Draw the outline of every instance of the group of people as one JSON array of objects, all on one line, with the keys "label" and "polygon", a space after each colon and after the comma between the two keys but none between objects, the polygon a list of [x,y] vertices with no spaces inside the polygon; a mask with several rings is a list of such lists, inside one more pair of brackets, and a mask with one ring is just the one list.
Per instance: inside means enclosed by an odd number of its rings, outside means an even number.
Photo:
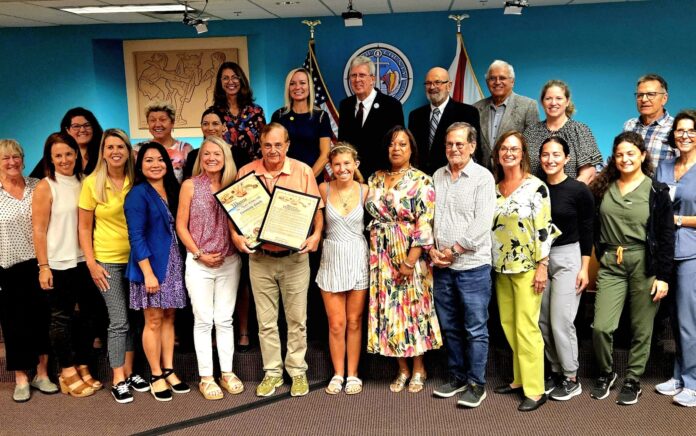
[{"label": "group of people", "polygon": [[[338,141],[334,146],[328,114],[316,108],[311,74],[303,68],[293,69],[286,77],[285,102],[267,125],[263,109],[255,104],[248,78],[236,62],[223,62],[216,77],[214,105],[203,112],[201,124],[204,139],[199,149],[172,137],[176,111],[168,103],[154,103],[145,110],[152,140],[133,146],[122,129],[102,129],[92,113],[79,107],[66,112],[59,132],[49,135],[35,177],[23,177],[24,152],[15,140],[0,140],[0,306],[8,369],[16,372],[15,402],[28,401],[32,387],[46,393],[61,392],[78,397],[90,396],[104,385],[90,375],[88,364],[100,293],[108,312],[108,356],[113,372],[111,393],[119,404],[133,401],[132,390],[149,392],[160,402],[191,390],[173,371],[175,312],[190,303],[194,316],[193,334],[202,395],[211,401],[244,391],[244,384],[234,373],[235,332],[249,343],[244,309],[233,323],[234,307],[248,305],[249,286],[256,309],[264,376],[255,394],[270,397],[283,383],[283,370],[292,378],[291,396],[307,395],[307,304],[310,281],[315,279],[326,308],[333,374],[325,393],[359,394],[364,386],[357,369],[363,344],[363,315],[367,313],[367,352],[397,358],[398,373],[389,386],[390,391],[422,392],[428,375],[422,358],[426,351],[446,346],[449,380],[432,391],[440,398],[458,397],[458,405],[477,408],[485,398],[489,303],[495,294],[501,324],[513,355],[513,380],[493,391],[521,395],[520,411],[533,411],[550,399],[564,401],[580,394],[578,347],[574,324],[582,291],[589,285],[589,268],[593,247],[600,262],[592,336],[600,372],[589,395],[604,400],[617,379],[612,360],[612,337],[627,299],[630,309],[632,339],[628,367],[617,404],[636,404],[641,393],[640,379],[648,360],[654,320],[661,299],[676,293],[673,318],[678,348],[673,378],[655,388],[684,406],[696,406],[696,290],[690,277],[696,257],[696,190],[690,170],[696,160],[696,112],[685,110],[673,119],[666,111],[667,83],[657,74],[640,77],[635,96],[640,116],[626,123],[605,166],[590,128],[574,119],[569,85],[555,79],[545,84],[539,98],[547,118],[540,122],[535,100],[514,93],[514,67],[503,61],[493,61],[485,77],[491,96],[471,106],[450,99],[452,84],[445,69],[434,67],[425,76],[427,104],[411,112],[406,129],[401,102],[375,89],[375,64],[361,55],[350,62],[349,79],[354,95],[340,102]],[[298,251],[267,243],[256,247],[239,232],[213,194],[252,173],[271,191],[280,186],[320,198],[310,233]],[[136,334],[140,337],[151,375],[148,383],[132,369]],[[60,367],[59,388],[48,378],[48,354],[52,349]],[[281,300],[287,324],[286,355],[282,358],[278,319]],[[322,248],[317,272],[311,269],[308,255]],[[214,378],[213,347],[217,348],[221,377]],[[36,367],[36,377],[29,382],[27,373]]]}]

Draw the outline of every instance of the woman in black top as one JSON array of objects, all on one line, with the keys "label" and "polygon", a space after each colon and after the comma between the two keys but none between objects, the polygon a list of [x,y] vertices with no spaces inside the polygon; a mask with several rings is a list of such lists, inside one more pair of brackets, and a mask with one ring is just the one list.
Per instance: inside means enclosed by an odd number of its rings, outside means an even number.
[{"label": "woman in black top", "polygon": [[551,375],[546,379],[545,390],[553,400],[568,400],[582,392],[581,386],[576,377],[579,365],[577,337],[574,322],[582,292],[588,284],[588,274],[589,262],[592,249],[592,239],[594,204],[592,195],[586,185],[568,176],[563,169],[569,160],[570,151],[568,143],[562,137],[552,136],[543,141],[539,153],[540,165],[546,176],[546,182],[550,193],[552,221],[562,231],[562,235],[554,241],[549,257],[548,275],[549,279],[547,288],[543,296],[539,323],[545,343],[545,354],[551,365]]}]

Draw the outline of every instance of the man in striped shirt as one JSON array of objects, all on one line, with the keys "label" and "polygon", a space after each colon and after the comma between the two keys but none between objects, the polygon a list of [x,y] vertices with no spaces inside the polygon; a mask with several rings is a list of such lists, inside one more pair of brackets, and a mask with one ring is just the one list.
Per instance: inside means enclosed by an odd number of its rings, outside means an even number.
[{"label": "man in striped shirt", "polygon": [[672,127],[674,119],[667,111],[664,106],[668,100],[668,85],[664,78],[656,74],[647,74],[638,79],[635,95],[637,107],[640,115],[625,122],[623,130],[639,133],[644,139],[648,151],[651,157],[653,164],[656,168],[661,160],[675,157],[675,150],[669,146],[667,139]]},{"label": "man in striped shirt", "polygon": [[445,339],[448,357],[449,381],[433,391],[435,396],[447,398],[461,392],[458,404],[467,407],[478,407],[486,397],[485,384],[485,370],[488,354],[488,307],[491,296],[491,229],[496,201],[495,184],[492,174],[472,159],[476,146],[477,131],[469,123],[457,122],[450,125],[446,132],[444,148],[448,164],[436,171],[433,177],[436,194],[435,221],[434,227],[435,245],[429,252],[434,267],[434,284],[435,306]]}]

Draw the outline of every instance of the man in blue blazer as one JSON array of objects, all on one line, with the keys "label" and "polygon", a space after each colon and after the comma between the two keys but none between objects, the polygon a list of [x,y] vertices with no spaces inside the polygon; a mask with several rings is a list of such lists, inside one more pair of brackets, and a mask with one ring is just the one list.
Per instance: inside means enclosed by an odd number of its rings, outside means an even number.
[{"label": "man in blue blazer", "polygon": [[481,133],[481,141],[478,147],[481,151],[482,159],[481,164],[490,169],[492,168],[491,153],[496,142],[503,133],[514,130],[523,133],[527,127],[539,121],[539,115],[536,101],[530,98],[513,93],[515,75],[513,67],[505,61],[495,60],[490,66],[486,75],[486,82],[491,95],[473,104],[478,110],[480,115]]},{"label": "man in blue blazer", "polygon": [[[414,110],[409,114],[408,126],[415,138],[419,149],[419,169],[432,176],[437,169],[447,165],[447,160],[444,147],[446,131],[449,126],[455,122],[465,122],[476,129],[477,135],[480,130],[478,110],[470,105],[454,101],[450,97],[450,91],[452,87],[448,71],[440,67],[435,67],[428,71],[424,82],[426,95],[429,103]],[[480,147],[476,147],[474,158],[480,163]],[[431,132],[433,123],[437,127]],[[477,136],[477,142],[480,142],[480,136]]]},{"label": "man in blue blazer", "polygon": [[404,117],[401,103],[396,99],[379,91],[375,87],[375,65],[369,57],[359,56],[352,60],[349,74],[350,82],[354,95],[341,101],[339,108],[339,128],[338,137],[339,141],[345,141],[355,146],[358,151],[361,163],[360,170],[366,181],[378,166],[380,155],[380,150],[385,134],[393,127],[397,125],[404,126]]}]

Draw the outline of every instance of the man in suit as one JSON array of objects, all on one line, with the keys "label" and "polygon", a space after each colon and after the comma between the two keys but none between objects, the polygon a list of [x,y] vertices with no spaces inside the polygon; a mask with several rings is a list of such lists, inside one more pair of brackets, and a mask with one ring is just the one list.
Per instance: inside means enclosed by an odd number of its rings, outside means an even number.
[{"label": "man in suit", "polygon": [[[408,126],[415,138],[419,149],[419,169],[432,176],[436,170],[446,165],[447,161],[445,150],[445,134],[449,126],[455,122],[465,122],[474,127],[476,132],[480,132],[479,115],[477,109],[470,105],[456,102],[450,98],[450,91],[452,87],[448,71],[440,67],[435,67],[428,71],[424,82],[426,95],[429,103],[414,110],[409,114]],[[478,160],[481,158],[478,147],[474,159]],[[481,141],[479,136],[476,141]]]},{"label": "man in suit", "polygon": [[522,133],[529,126],[539,121],[539,115],[536,101],[530,98],[513,93],[515,78],[513,66],[504,61],[496,60],[490,65],[486,75],[486,82],[491,95],[473,104],[479,110],[481,129],[481,140],[480,147],[483,160],[481,164],[492,169],[491,152],[497,140],[503,133],[514,130]]},{"label": "man in suit", "polygon": [[354,95],[341,101],[339,108],[339,125],[338,140],[348,142],[357,148],[361,163],[360,171],[366,179],[379,167],[380,152],[385,134],[396,125],[404,126],[404,119],[402,105],[398,100],[375,89],[375,65],[369,57],[359,56],[351,61],[349,74],[350,82]]}]

